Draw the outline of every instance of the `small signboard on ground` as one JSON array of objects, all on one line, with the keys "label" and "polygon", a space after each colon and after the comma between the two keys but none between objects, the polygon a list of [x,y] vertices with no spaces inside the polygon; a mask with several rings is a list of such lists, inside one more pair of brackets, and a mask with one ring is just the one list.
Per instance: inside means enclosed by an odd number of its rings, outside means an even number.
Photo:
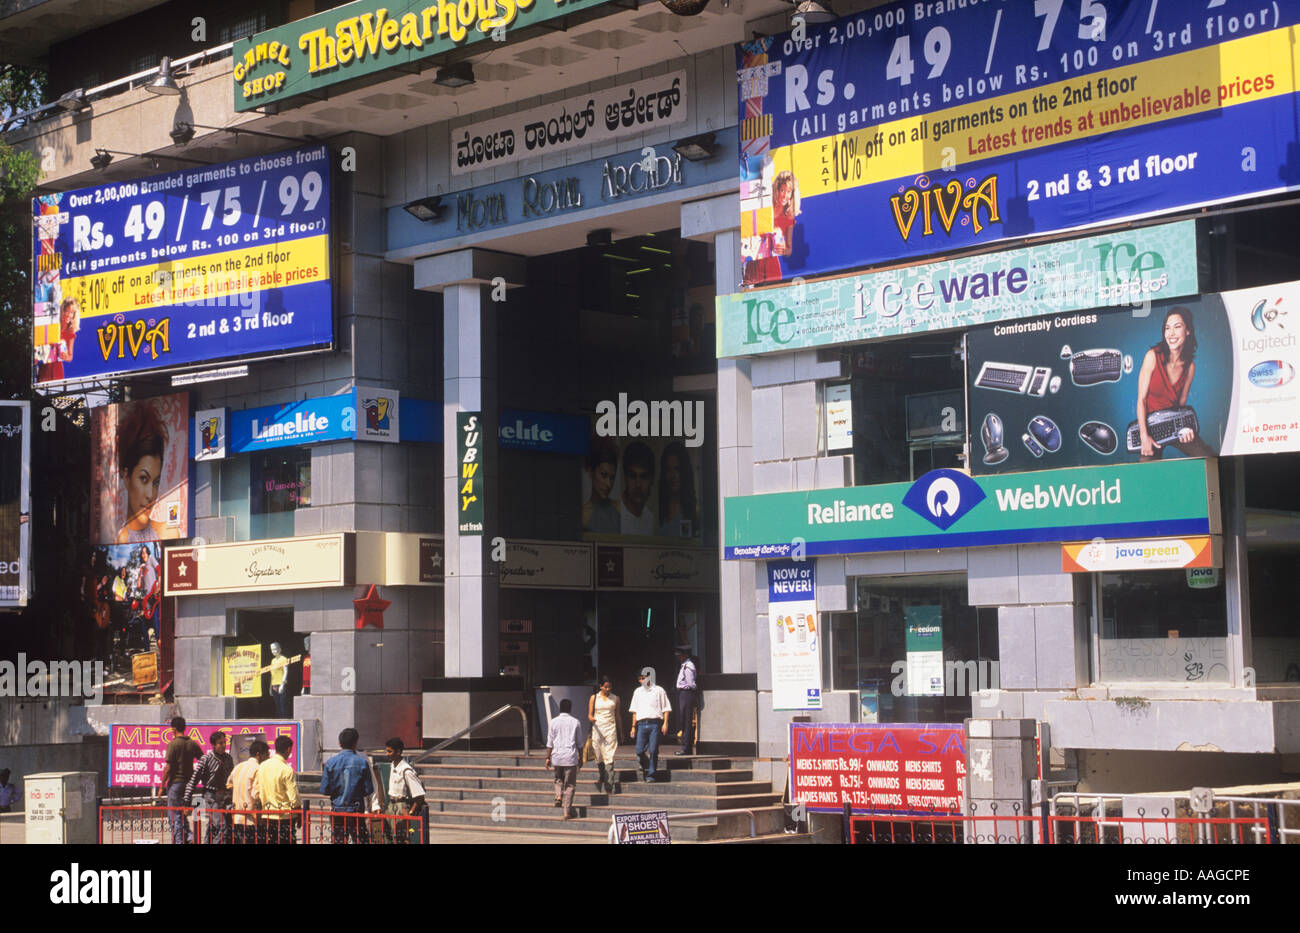
[{"label": "small signboard on ground", "polygon": [[671,844],[667,810],[639,812],[614,814],[613,819],[616,844]]}]

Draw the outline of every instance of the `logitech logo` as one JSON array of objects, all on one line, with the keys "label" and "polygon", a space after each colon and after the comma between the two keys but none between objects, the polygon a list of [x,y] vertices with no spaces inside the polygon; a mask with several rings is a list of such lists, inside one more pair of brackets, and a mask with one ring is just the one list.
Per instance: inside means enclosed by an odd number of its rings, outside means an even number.
[{"label": "logitech logo", "polygon": [[950,469],[940,469],[929,472],[920,478],[909,488],[902,501],[904,505],[943,531],[947,530],[986,498],[984,491],[966,474]]},{"label": "logitech logo", "polygon": [[1262,299],[1256,303],[1251,312],[1251,324],[1257,331],[1264,332],[1271,324],[1281,329],[1285,329],[1284,323],[1281,319],[1287,317],[1287,312],[1280,309],[1282,299],[1278,298],[1269,307],[1267,299]]}]

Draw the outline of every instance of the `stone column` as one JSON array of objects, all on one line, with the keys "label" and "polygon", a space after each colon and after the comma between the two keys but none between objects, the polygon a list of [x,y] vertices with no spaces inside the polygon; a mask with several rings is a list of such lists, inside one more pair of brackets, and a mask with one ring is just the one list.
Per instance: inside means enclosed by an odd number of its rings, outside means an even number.
[{"label": "stone column", "polygon": [[[524,258],[472,248],[415,261],[414,287],[443,293],[443,455],[446,580],[444,591],[445,627],[445,677],[491,677],[497,674],[498,576],[488,562],[491,541],[497,529],[500,499],[497,439],[498,400],[496,315],[494,305],[507,297],[506,287],[522,284],[526,268]],[[480,412],[482,469],[484,498],[484,534],[462,536],[458,526],[460,478],[457,412]]]}]

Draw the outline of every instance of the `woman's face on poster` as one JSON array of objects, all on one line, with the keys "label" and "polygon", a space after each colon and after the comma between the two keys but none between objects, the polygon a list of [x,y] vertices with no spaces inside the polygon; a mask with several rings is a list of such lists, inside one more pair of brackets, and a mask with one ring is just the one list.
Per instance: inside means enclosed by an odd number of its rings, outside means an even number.
[{"label": "woman's face on poster", "polygon": [[789,182],[783,182],[776,185],[775,196],[776,207],[781,214],[789,214],[791,209],[793,198],[793,184]]},{"label": "woman's face on poster", "polygon": [[670,454],[664,457],[663,466],[663,479],[670,493],[679,494],[682,488],[681,465],[678,455]]},{"label": "woman's face on poster", "polygon": [[123,477],[128,499],[128,515],[133,516],[150,511],[159,494],[162,464],[158,456],[146,455]]},{"label": "woman's face on poster", "polygon": [[598,464],[592,473],[592,481],[593,491],[599,499],[608,499],[612,491],[616,473],[616,467],[612,464],[603,462]]},{"label": "woman's face on poster", "polygon": [[1175,314],[1169,317],[1164,324],[1164,339],[1171,352],[1176,353],[1180,352],[1186,340],[1187,328],[1185,320],[1179,315]]}]

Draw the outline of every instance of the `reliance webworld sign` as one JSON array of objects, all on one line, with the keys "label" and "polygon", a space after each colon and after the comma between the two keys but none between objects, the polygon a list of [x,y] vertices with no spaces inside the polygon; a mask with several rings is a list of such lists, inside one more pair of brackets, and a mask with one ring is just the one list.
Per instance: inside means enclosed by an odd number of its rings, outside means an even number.
[{"label": "reliance webworld sign", "polygon": [[1183,458],[1150,463],[1054,470],[973,478],[956,470],[938,469],[908,483],[726,498],[724,519],[726,559],[783,559],[801,553],[811,556],[951,547],[975,547],[1013,543],[1078,541],[1099,538],[1141,538],[1215,534],[1221,530],[1217,469],[1207,469],[1207,460]]},{"label": "reliance webworld sign", "polygon": [[233,48],[236,111],[246,111],[378,72],[406,65],[486,41],[508,41],[515,31],[605,4],[610,0],[396,0],[383,4],[370,0],[358,1],[236,41]]}]

